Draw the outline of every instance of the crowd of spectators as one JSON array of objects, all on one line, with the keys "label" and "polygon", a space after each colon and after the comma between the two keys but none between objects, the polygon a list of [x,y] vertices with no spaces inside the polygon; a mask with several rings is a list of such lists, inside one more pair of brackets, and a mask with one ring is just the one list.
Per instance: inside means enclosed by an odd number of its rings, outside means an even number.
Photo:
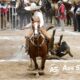
[{"label": "crowd of spectators", "polygon": [[27,11],[23,8],[30,5],[30,3],[34,1],[37,5],[41,5],[41,7],[42,5],[41,10],[43,14],[45,23],[50,23],[56,26],[61,26],[62,31],[64,31],[66,24],[67,26],[69,25],[74,27],[74,31],[79,31],[80,33],[80,1],[76,3],[77,2],[73,2],[67,1],[69,2],[64,2],[61,0],[57,1],[59,2],[54,3],[50,0],[51,1],[47,0],[13,0],[9,2],[6,1],[8,0],[4,0],[0,1],[0,28],[2,29],[6,29],[7,25],[8,22],[11,26],[11,28],[16,29],[23,29],[21,28],[25,26],[29,23],[30,23],[33,13],[31,11]]}]

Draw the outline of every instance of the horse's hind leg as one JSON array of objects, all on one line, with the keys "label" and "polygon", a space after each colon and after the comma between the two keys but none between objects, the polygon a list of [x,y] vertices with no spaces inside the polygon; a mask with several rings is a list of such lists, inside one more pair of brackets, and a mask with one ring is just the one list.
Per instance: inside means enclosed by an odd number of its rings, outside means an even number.
[{"label": "horse's hind leg", "polygon": [[35,70],[38,69],[38,65],[36,59],[37,58],[33,58],[34,63],[35,67]]},{"label": "horse's hind leg", "polygon": [[44,70],[45,66],[45,62],[46,58],[42,58],[41,65],[41,70]]}]

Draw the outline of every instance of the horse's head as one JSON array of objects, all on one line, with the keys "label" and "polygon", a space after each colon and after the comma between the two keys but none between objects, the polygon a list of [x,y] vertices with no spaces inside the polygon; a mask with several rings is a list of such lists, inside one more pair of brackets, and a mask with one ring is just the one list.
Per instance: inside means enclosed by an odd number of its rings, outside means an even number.
[{"label": "horse's head", "polygon": [[38,38],[40,34],[40,21],[39,17],[35,16],[32,18],[32,27],[34,35],[34,38]]},{"label": "horse's head", "polygon": [[32,19],[32,26],[33,34],[30,39],[31,43],[35,46],[42,46],[45,40],[43,35],[42,35],[40,31],[41,31],[40,26],[40,20],[38,16],[33,16]]}]

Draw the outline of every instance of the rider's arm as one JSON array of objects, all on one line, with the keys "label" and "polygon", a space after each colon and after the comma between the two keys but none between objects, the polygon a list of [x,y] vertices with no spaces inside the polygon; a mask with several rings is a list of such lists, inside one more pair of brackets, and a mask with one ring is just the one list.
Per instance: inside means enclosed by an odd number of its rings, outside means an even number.
[{"label": "rider's arm", "polygon": [[30,23],[26,25],[25,28],[31,28],[32,24],[33,23]]}]

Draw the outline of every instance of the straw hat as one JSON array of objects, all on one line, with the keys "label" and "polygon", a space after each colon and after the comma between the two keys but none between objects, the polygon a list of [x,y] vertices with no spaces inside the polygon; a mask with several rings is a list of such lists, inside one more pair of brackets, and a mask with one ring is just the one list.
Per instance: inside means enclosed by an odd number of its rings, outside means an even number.
[{"label": "straw hat", "polygon": [[34,10],[38,10],[42,7],[41,6],[37,6],[35,3],[31,3],[31,5],[24,8],[25,10],[30,11]]}]

